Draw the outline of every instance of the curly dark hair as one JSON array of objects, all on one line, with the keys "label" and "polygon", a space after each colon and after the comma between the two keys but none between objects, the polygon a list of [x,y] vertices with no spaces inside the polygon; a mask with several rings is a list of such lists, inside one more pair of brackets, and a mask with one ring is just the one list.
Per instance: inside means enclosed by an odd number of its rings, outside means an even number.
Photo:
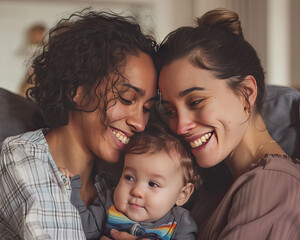
[{"label": "curly dark hair", "polygon": [[[103,112],[100,120],[106,127],[108,103],[107,93],[113,91],[115,94],[114,102],[118,97],[118,91],[114,89],[116,84],[119,79],[126,79],[122,75],[122,69],[126,64],[126,55],[132,55],[137,56],[142,52],[153,58],[157,44],[153,38],[143,34],[139,25],[133,17],[123,17],[110,12],[96,12],[89,9],[85,9],[81,11],[73,13],[69,18],[61,20],[54,28],[50,30],[47,44],[43,48],[42,52],[35,58],[32,65],[34,72],[27,80],[30,83],[34,83],[34,87],[30,88],[26,94],[28,98],[38,103],[42,111],[47,125],[52,128],[68,124],[68,115],[69,111],[93,111],[97,109],[99,105],[103,106]],[[73,100],[79,86],[82,86],[85,92],[84,98],[87,103],[85,107],[78,107]],[[88,109],[89,103],[95,100],[95,96],[98,101],[98,105]],[[103,92],[98,90],[100,85],[105,87]]]}]

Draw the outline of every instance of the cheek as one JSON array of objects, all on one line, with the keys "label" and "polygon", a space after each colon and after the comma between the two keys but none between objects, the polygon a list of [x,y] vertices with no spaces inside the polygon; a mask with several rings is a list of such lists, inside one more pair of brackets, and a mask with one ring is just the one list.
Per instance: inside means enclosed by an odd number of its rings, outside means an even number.
[{"label": "cheek", "polygon": [[203,109],[196,112],[196,117],[198,120],[199,121],[203,123],[210,123],[216,120],[217,118],[217,114],[215,109],[213,108],[215,107],[207,107],[203,108]]},{"label": "cheek", "polygon": [[115,105],[113,105],[107,109],[106,114],[106,115],[110,122],[116,121],[123,118],[123,117],[127,115],[126,111],[127,109],[124,105],[117,101]]},{"label": "cheek", "polygon": [[150,113],[148,111],[147,113],[143,113],[144,115],[144,122],[145,126],[148,124],[149,118]]},{"label": "cheek", "polygon": [[128,194],[128,187],[125,185],[121,183],[122,184],[118,184],[117,188],[115,190],[113,198],[115,205],[119,210],[123,205],[123,201],[124,202]]},{"label": "cheek", "polygon": [[171,130],[175,133],[177,132],[178,119],[176,118],[169,118],[168,121],[169,126]]},{"label": "cheek", "polygon": [[165,208],[166,203],[165,198],[166,200],[166,195],[164,195],[160,193],[156,192],[157,193],[149,193],[147,197],[147,204],[150,208],[151,207],[153,213],[157,214],[163,211],[166,207]]}]

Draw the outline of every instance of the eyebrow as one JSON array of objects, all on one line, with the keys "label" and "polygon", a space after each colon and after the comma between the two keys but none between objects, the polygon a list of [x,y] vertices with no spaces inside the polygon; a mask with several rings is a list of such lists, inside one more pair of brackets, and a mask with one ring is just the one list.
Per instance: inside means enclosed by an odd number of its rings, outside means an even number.
[{"label": "eyebrow", "polygon": [[179,96],[182,97],[190,93],[190,92],[197,91],[201,91],[205,90],[205,88],[199,87],[191,87],[193,88],[189,88],[183,91],[179,92]]},{"label": "eyebrow", "polygon": [[[194,91],[201,91],[205,90],[205,88],[199,87],[191,87],[193,88],[189,88],[183,91],[179,92],[179,96],[182,97],[183,97],[190,93]],[[161,104],[166,104],[170,103],[169,101],[162,99],[161,102]]]},{"label": "eyebrow", "polygon": [[147,100],[147,102],[152,101],[158,101],[160,99],[156,96],[154,97],[153,97]]},{"label": "eyebrow", "polygon": [[142,89],[132,85],[128,83],[124,83],[126,84],[123,84],[123,86],[126,86],[131,88],[135,90],[139,95],[144,96],[145,94],[145,90]]},{"label": "eyebrow", "polygon": [[166,180],[165,176],[158,174],[151,174],[151,178],[154,178],[159,179],[163,181],[167,181]]},{"label": "eyebrow", "polygon": [[129,166],[124,166],[123,171],[126,170],[128,170],[136,172],[135,169]]}]

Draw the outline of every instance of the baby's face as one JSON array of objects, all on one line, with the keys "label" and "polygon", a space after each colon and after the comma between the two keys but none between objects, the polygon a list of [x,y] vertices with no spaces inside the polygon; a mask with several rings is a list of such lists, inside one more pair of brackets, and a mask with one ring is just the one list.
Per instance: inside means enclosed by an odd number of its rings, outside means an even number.
[{"label": "baby's face", "polygon": [[136,154],[127,154],[125,158],[124,166],[121,178],[117,187],[114,193],[114,203],[117,210],[123,213],[132,220],[139,222],[149,222],[157,220],[164,216],[176,203],[184,183],[183,182],[183,174],[178,159],[172,159],[168,154],[163,151],[151,155],[145,154],[140,155]]}]

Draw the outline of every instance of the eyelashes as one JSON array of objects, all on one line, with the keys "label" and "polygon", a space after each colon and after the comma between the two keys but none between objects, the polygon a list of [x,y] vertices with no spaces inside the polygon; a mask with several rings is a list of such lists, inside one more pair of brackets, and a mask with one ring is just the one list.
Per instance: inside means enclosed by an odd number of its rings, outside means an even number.
[{"label": "eyelashes", "polygon": [[[164,112],[162,113],[168,117],[176,117],[177,113],[176,109],[174,108],[176,107],[169,106],[165,106],[164,104]],[[206,99],[202,98],[200,99],[198,99],[194,101],[190,101],[188,102],[188,106],[193,109],[194,108],[196,109],[200,107],[201,106],[200,104]]]},{"label": "eyelashes", "polygon": [[[131,105],[136,101],[134,100],[129,100],[123,97],[119,96],[119,99],[122,104],[127,105]],[[145,107],[143,107],[143,112],[145,113],[149,113],[151,110],[149,108]]]},{"label": "eyelashes", "polygon": [[[127,182],[135,182],[136,180],[133,176],[129,175],[125,175],[124,177]],[[148,184],[150,187],[155,188],[159,188],[160,186],[159,184],[153,181],[149,181]]]},{"label": "eyelashes", "polygon": [[134,102],[123,97],[119,96],[119,98],[122,103],[126,105],[130,105]]},{"label": "eyelashes", "polygon": [[189,104],[191,107],[196,106],[204,101],[204,99],[198,99],[200,100],[193,101]]}]

